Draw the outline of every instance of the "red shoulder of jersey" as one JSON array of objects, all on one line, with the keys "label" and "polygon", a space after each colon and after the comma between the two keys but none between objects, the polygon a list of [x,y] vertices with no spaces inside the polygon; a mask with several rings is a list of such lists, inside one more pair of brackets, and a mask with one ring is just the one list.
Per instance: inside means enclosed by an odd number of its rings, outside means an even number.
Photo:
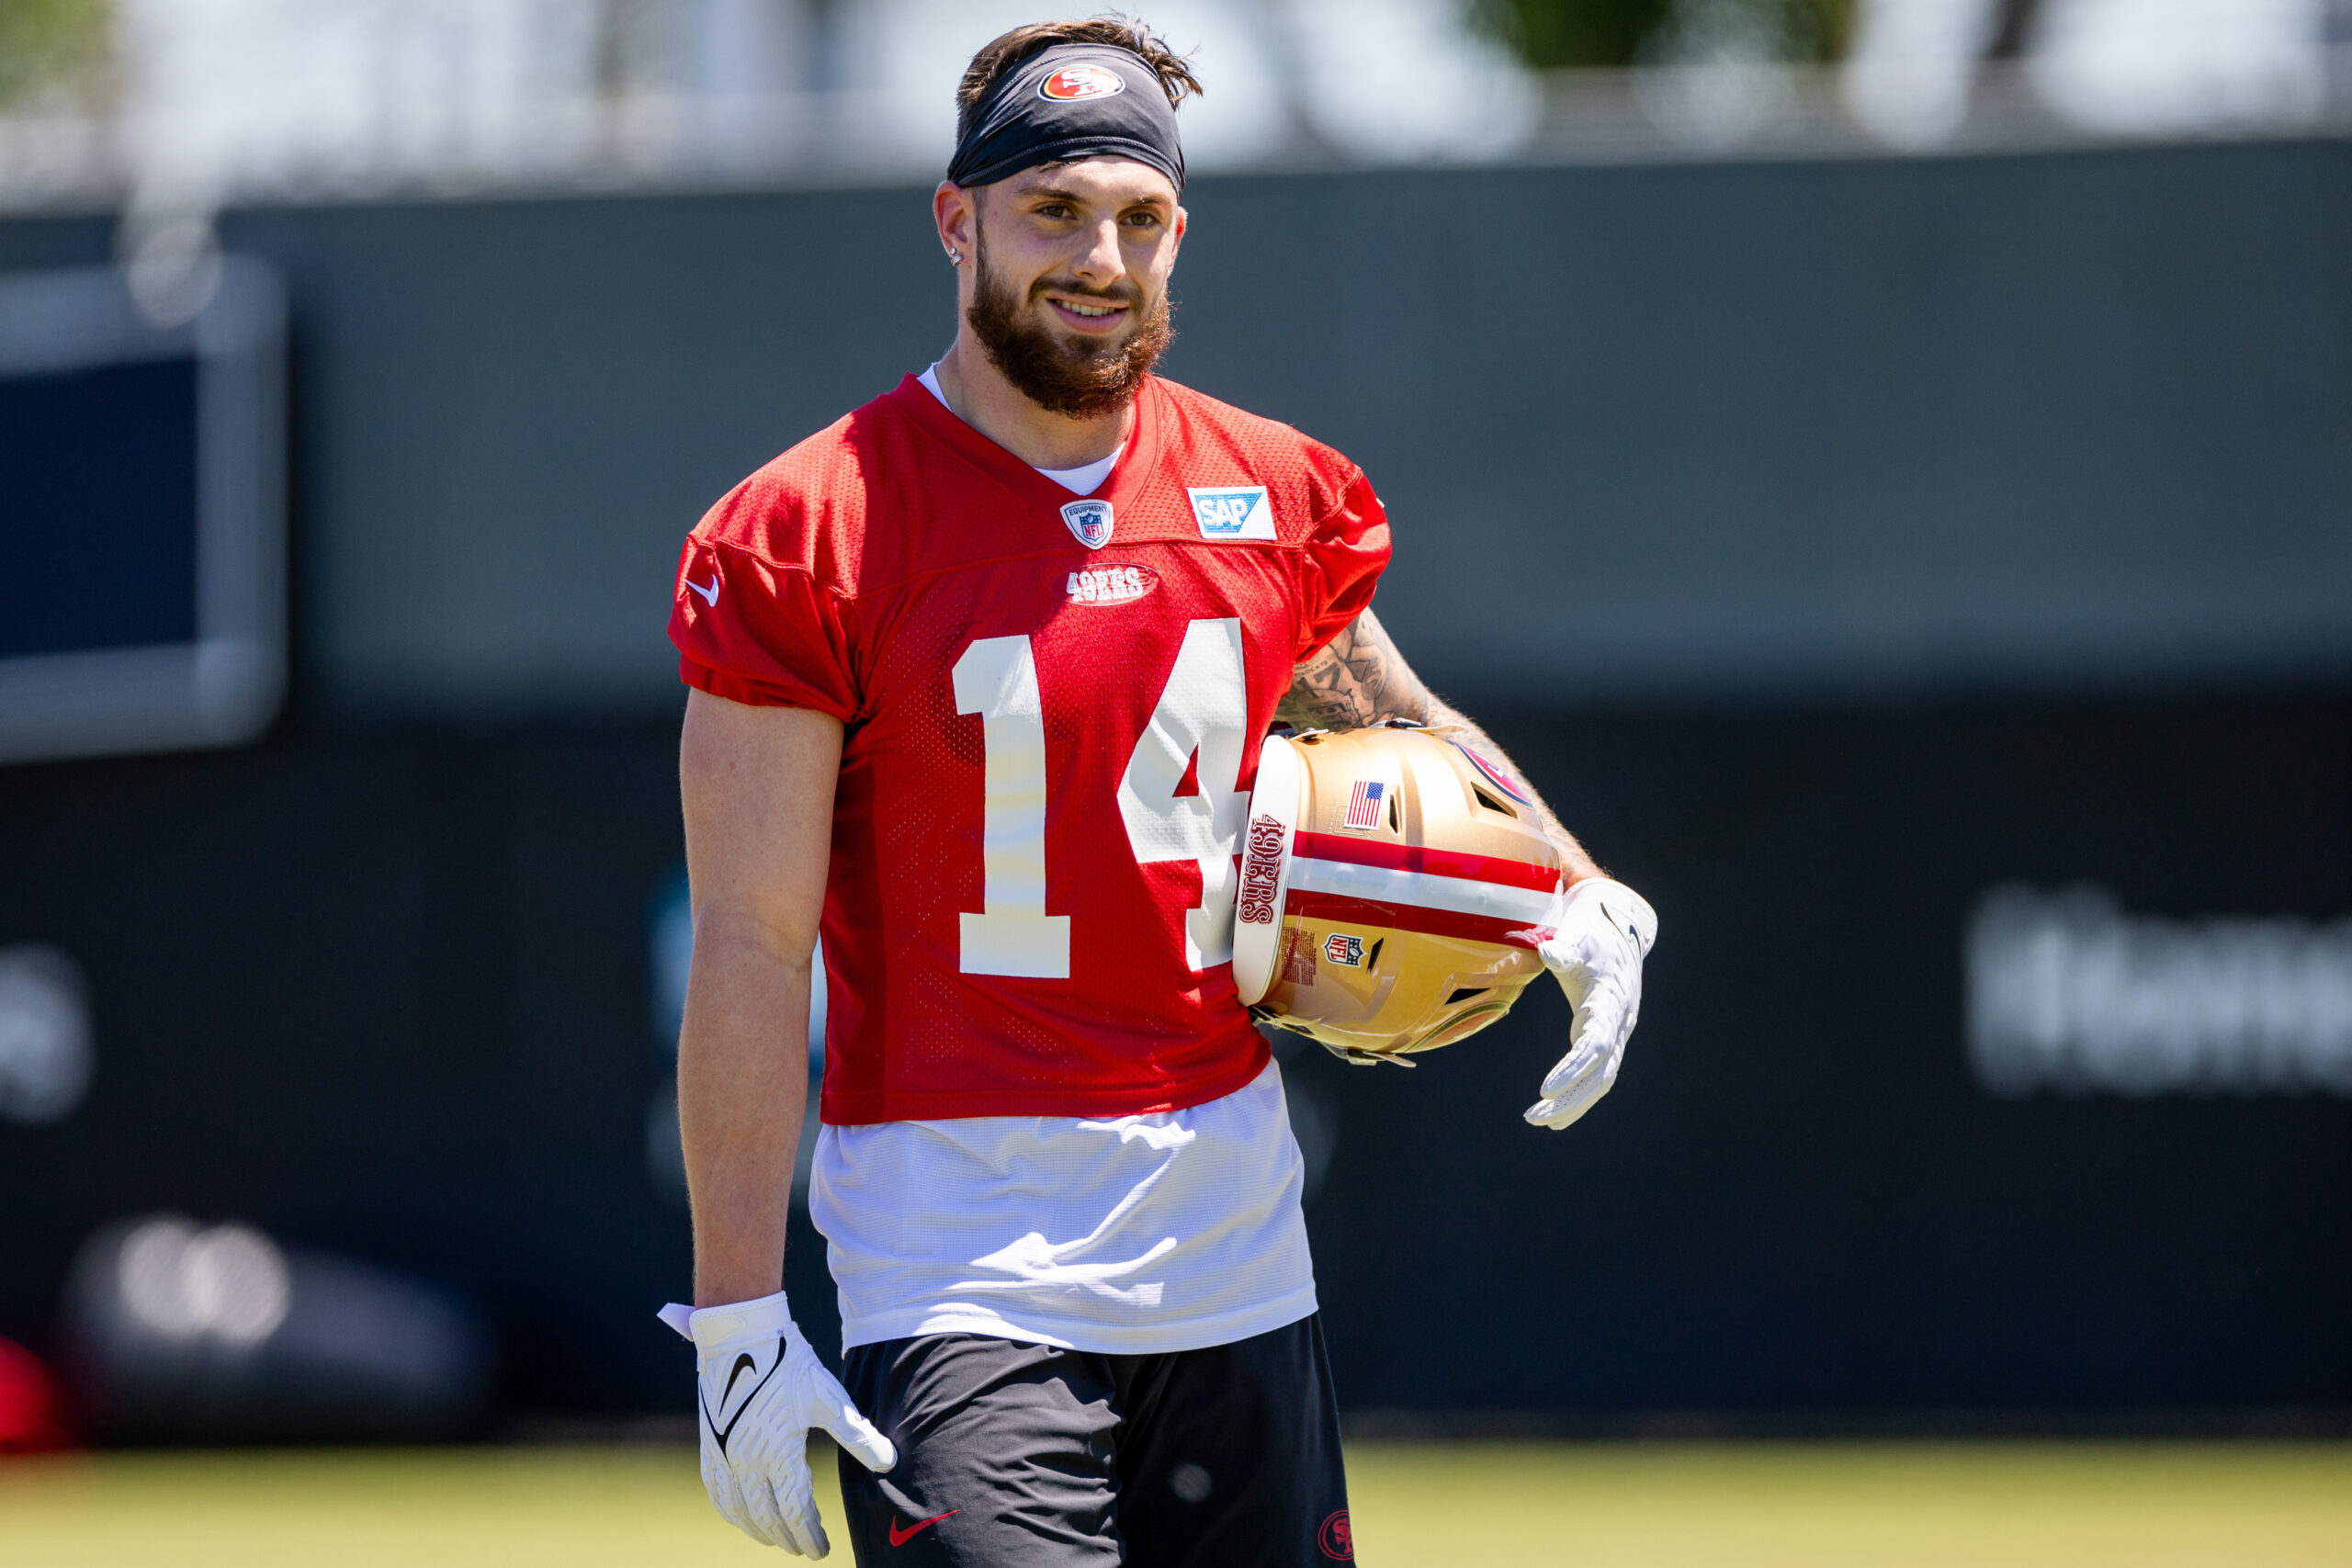
[{"label": "red shoulder of jersey", "polygon": [[670,635],[680,651],[682,677],[691,685],[746,704],[813,707],[847,721],[858,709],[856,600],[864,562],[870,474],[905,457],[888,448],[906,440],[883,399],[877,399],[793,446],[745,479],[710,509],[684,542],[674,584]]},{"label": "red shoulder of jersey", "polygon": [[[1361,468],[1336,450],[1282,423],[1251,414],[1176,383],[1154,379],[1170,412],[1162,457],[1182,469],[1196,525],[1206,538],[1221,525],[1230,526],[1251,488],[1262,484],[1274,541],[1296,547],[1300,625],[1293,659],[1302,661],[1321,649],[1371,603],[1391,549],[1385,513]],[[1220,497],[1216,478],[1228,470],[1243,494]],[[1255,519],[1244,513],[1239,521],[1246,536]]]}]

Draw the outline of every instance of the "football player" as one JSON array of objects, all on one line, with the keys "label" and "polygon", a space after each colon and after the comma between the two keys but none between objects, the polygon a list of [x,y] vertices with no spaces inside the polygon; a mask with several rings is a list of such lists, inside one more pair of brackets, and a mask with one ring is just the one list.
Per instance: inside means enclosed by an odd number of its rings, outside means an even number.
[{"label": "football player", "polygon": [[[1261,738],[1274,721],[1333,729],[1394,718],[1467,724],[1419,682],[1369,608],[1389,547],[1383,508],[1359,468],[1326,445],[1152,375],[1170,333],[1170,276],[1187,227],[1175,106],[1199,84],[1141,25],[1095,19],[1017,28],[978,52],[959,85],[959,142],[933,207],[960,323],[941,359],[763,468],[711,509],[684,547],[671,630],[690,687],[680,764],[695,935],[678,1070],[699,1309],[665,1314],[698,1347],[704,1477],[722,1515],[757,1539],[813,1557],[827,1552],[803,1449],[812,1427],[838,1439],[848,1527],[861,1564],[1319,1566],[1352,1556],[1339,1438],[1281,1080],[1230,973],[1238,843]],[[1526,1119],[1565,1127],[1610,1088],[1635,1015],[1651,917],[1544,813],[1571,871],[1542,950],[1577,1005],[1572,1046]],[[820,1126],[809,1190],[843,1313],[844,1380],[817,1361],[777,1291],[808,1064],[801,1052],[820,930],[829,1001]]]}]

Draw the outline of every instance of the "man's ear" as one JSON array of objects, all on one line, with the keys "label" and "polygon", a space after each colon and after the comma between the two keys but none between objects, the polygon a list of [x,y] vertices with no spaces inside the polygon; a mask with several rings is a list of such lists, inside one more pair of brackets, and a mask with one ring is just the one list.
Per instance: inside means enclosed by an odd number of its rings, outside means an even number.
[{"label": "man's ear", "polygon": [[933,201],[935,225],[943,248],[970,257],[977,251],[978,192],[943,180],[934,191]]}]

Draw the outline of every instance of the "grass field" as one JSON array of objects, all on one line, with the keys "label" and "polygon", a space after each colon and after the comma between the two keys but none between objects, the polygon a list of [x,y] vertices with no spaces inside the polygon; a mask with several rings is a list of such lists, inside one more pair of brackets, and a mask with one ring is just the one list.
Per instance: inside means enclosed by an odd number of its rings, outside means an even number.
[{"label": "grass field", "polygon": [[[1746,1564],[2121,1565],[2352,1565],[2352,1444],[1364,1445],[1351,1447],[1349,1461],[1359,1559],[1373,1568],[1532,1568],[1554,1563],[1641,1568]],[[688,1450],[637,1447],[241,1454],[146,1454],[0,1462],[0,1562],[11,1568],[491,1568],[773,1563],[787,1560],[740,1538],[709,1513]],[[839,1520],[838,1495],[825,1488],[828,1522]],[[834,1562],[849,1560],[837,1529]]]}]

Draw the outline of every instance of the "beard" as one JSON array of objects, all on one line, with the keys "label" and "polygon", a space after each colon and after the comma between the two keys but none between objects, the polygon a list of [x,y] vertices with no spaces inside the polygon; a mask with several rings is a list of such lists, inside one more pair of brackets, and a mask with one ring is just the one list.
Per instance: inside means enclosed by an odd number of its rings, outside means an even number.
[{"label": "beard", "polygon": [[1063,338],[1023,304],[1034,305],[1047,289],[1102,302],[1135,305],[1139,292],[1132,288],[1112,293],[1089,289],[1070,282],[1041,281],[1032,287],[1028,302],[1016,299],[1012,287],[989,268],[984,242],[976,246],[975,293],[966,318],[990,361],[1013,387],[1046,411],[1075,418],[1100,418],[1127,405],[1173,337],[1170,302],[1164,294],[1146,307],[1137,324],[1123,341]]}]

